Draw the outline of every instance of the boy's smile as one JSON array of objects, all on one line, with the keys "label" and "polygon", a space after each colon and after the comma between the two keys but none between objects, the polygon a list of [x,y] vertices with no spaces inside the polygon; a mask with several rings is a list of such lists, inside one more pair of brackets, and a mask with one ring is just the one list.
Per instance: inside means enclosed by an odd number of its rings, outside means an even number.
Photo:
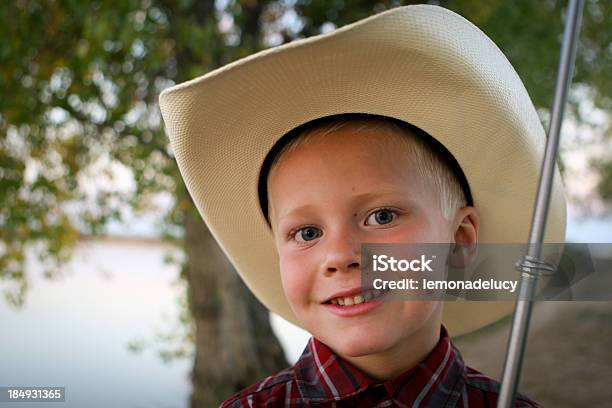
[{"label": "boy's smile", "polygon": [[344,358],[371,375],[382,379],[396,375],[418,363],[435,345],[439,334],[442,306],[440,302],[414,301],[385,301],[373,293],[361,293],[361,243],[424,243],[469,241],[476,240],[477,216],[472,207],[461,208],[451,221],[443,217],[438,191],[418,172],[413,159],[398,135],[389,135],[371,130],[356,131],[350,126],[323,136],[316,135],[283,156],[271,172],[268,181],[270,217],[280,261],[281,277],[285,294],[296,316],[308,331]]}]

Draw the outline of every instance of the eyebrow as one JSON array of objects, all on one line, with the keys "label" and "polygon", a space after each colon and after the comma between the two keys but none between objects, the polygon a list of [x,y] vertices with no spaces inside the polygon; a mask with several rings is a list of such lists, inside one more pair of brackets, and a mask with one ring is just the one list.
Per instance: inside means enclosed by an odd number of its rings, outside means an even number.
[{"label": "eyebrow", "polygon": [[309,211],[314,211],[315,207],[313,205],[309,204],[299,206],[295,207],[290,210],[279,215],[278,219],[280,220],[287,217],[294,215],[296,213],[304,212]]}]

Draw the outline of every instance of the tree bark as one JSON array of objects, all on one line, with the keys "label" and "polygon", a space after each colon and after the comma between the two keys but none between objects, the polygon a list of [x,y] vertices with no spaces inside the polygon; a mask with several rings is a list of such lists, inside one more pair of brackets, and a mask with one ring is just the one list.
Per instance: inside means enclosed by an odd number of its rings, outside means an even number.
[{"label": "tree bark", "polygon": [[195,323],[195,359],[192,374],[193,391],[191,398],[191,408],[200,408],[217,406],[234,393],[259,380],[288,366],[282,349],[271,328],[268,312],[247,288],[221,250],[195,209],[186,212],[185,223],[186,252],[187,256],[186,275],[188,283],[189,303]]}]

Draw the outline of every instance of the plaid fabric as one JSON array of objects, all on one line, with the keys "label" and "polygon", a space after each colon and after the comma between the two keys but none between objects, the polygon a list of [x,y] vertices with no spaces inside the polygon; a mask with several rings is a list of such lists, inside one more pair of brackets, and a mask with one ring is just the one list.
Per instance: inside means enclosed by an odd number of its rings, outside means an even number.
[{"label": "plaid fabric", "polygon": [[[442,325],[439,342],[429,355],[417,366],[388,381],[376,381],[337,355],[328,347],[312,336],[295,365],[266,378],[239,392],[221,404],[221,408],[256,407],[303,407],[307,406],[332,407],[495,407],[500,387],[498,382],[464,365],[462,357],[449,338],[446,329]],[[542,407],[539,404],[519,394],[515,402],[515,407]]]}]

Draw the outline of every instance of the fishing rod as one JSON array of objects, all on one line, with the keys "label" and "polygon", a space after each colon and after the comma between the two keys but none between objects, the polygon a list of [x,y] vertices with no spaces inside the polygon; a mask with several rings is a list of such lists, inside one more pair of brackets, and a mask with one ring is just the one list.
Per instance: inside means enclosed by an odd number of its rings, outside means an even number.
[{"label": "fishing rod", "polygon": [[541,248],[543,243],[555,167],[555,158],[557,153],[566,99],[573,71],[584,0],[570,0],[565,21],[564,32],[553,100],[552,112],[550,120],[544,157],[540,174],[539,183],[532,220],[527,253],[517,264],[517,269],[520,273],[519,291],[515,307],[502,375],[502,381],[497,408],[509,408],[513,405],[518,385],[530,320],[537,281],[540,276],[549,276],[554,273],[556,268],[542,259]]}]

